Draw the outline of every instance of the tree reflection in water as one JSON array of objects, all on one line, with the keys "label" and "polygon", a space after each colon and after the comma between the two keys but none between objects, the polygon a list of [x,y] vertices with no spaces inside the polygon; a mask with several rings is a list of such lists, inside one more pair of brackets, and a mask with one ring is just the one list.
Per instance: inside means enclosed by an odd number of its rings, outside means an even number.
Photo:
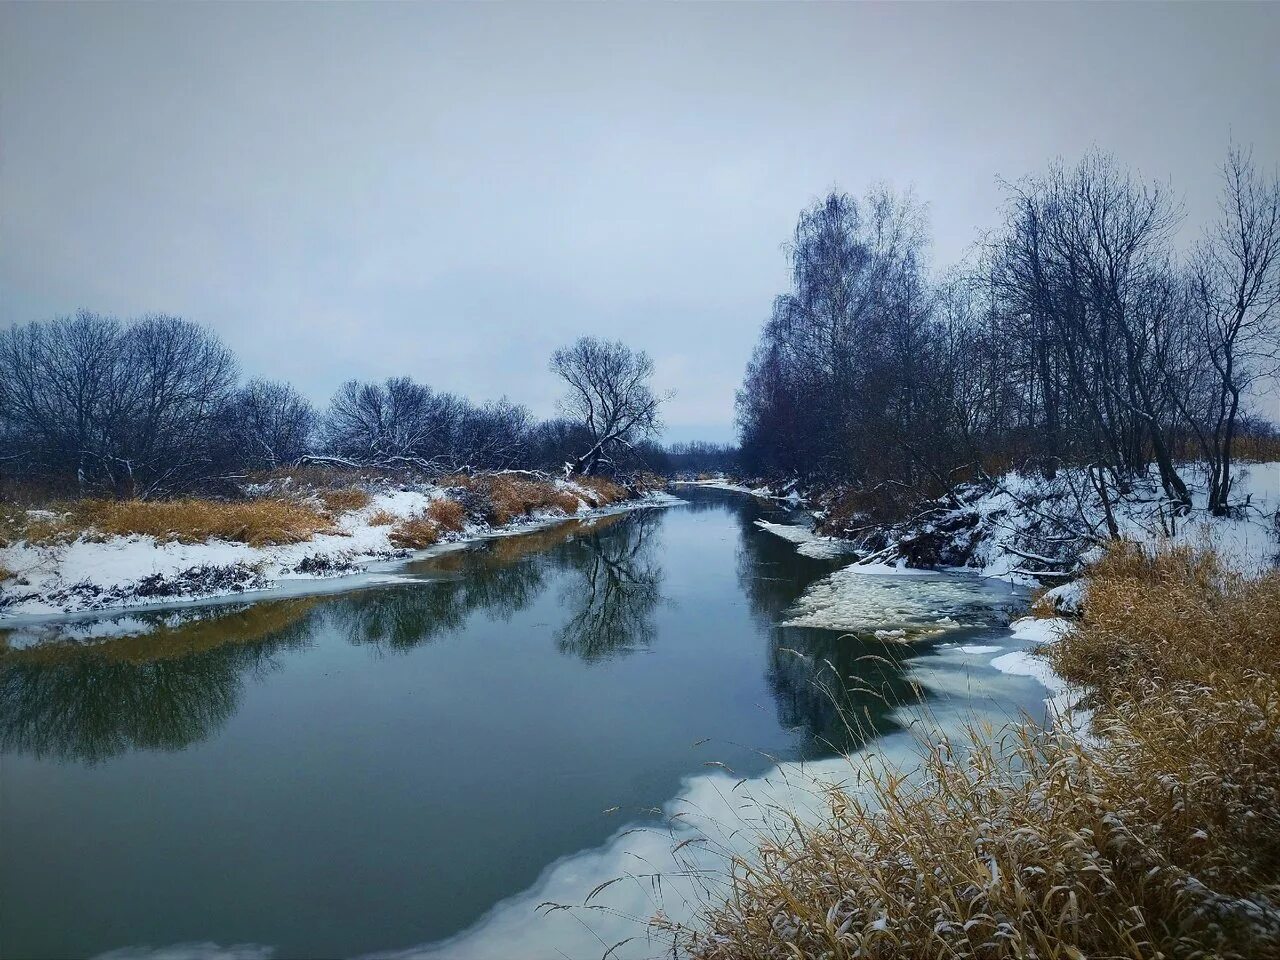
[{"label": "tree reflection in water", "polygon": [[273,655],[282,648],[306,646],[311,635],[314,599],[212,607],[197,614],[135,614],[128,618],[144,632],[91,644],[54,643],[0,652],[0,750],[93,764],[131,750],[178,750],[211,736],[235,712],[246,677],[274,669]]},{"label": "tree reflection in water", "polygon": [[[274,668],[273,654],[284,648],[304,646],[326,625],[354,644],[372,644],[391,650],[407,650],[462,628],[477,610],[505,620],[531,605],[557,573],[562,576],[562,600],[570,616],[556,637],[559,650],[591,661],[653,641],[652,613],[660,598],[661,571],[647,544],[659,518],[650,510],[561,525],[522,536],[496,539],[409,566],[408,572],[427,579],[339,595],[117,615],[81,632],[99,637],[93,643],[68,641],[77,628],[65,624],[49,633],[60,640],[9,649],[0,634],[0,750],[94,763],[131,750],[178,750],[211,736],[234,714],[246,679]],[[100,639],[116,624],[122,635]]]},{"label": "tree reflection in water", "polygon": [[[352,643],[403,652],[463,628],[477,611],[504,620],[529,607],[553,585],[564,617],[553,636],[558,651],[592,664],[653,643],[664,576],[656,548],[661,511],[636,511],[490,541],[408,565],[409,582],[336,595],[117,616],[134,633],[88,643],[55,642],[6,650],[0,641],[0,749],[94,763],[131,749],[176,750],[210,736],[235,712],[247,677],[273,668],[276,651],[306,644],[326,627]],[[739,500],[733,511],[742,526],[737,558],[739,582],[762,634],[768,638],[767,677],[781,724],[803,732],[800,751],[810,756],[852,749],[896,727],[891,713],[898,704],[918,702],[924,694],[908,677],[901,660],[918,655],[919,648],[895,647],[821,630],[776,627],[785,612],[809,585],[832,570],[833,563],[797,555],[791,544],[753,526],[767,508]],[[723,494],[697,492],[688,510],[724,509]]]},{"label": "tree reflection in water", "polygon": [[578,575],[567,580],[561,591],[561,603],[570,615],[557,634],[558,649],[591,663],[650,644],[657,633],[653,615],[661,599],[662,570],[653,553],[651,534],[662,518],[656,512],[645,512],[629,516],[627,521],[597,535],[573,540],[561,554],[565,567]]},{"label": "tree reflection in water", "polygon": [[810,758],[855,751],[872,740],[902,728],[895,718],[897,708],[927,700],[928,691],[908,675],[908,662],[927,648],[880,642],[873,638],[809,628],[778,626],[792,606],[812,584],[840,566],[836,561],[806,557],[796,552],[793,544],[756,526],[755,519],[785,520],[785,514],[764,504],[736,513],[741,529],[737,559],[739,581],[754,616],[769,640],[769,680],[780,724],[804,731],[801,755]]}]

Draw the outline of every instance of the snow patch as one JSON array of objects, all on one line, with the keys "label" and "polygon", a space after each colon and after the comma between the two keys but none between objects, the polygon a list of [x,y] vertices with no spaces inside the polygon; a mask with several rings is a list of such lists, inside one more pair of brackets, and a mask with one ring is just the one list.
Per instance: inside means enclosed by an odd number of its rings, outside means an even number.
[{"label": "snow patch", "polygon": [[819,559],[832,559],[856,552],[856,548],[850,541],[821,536],[809,529],[799,525],[778,523],[757,519],[754,524],[759,528],[782,538],[796,545],[796,552],[802,555]]}]

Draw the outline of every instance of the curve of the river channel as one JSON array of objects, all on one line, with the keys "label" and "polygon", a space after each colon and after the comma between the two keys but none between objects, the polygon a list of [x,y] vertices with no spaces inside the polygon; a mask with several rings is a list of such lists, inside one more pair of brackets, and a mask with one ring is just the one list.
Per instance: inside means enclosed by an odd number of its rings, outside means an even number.
[{"label": "curve of the river channel", "polygon": [[[847,752],[909,757],[919,716],[940,724],[980,715],[1044,714],[1043,687],[992,669],[993,654],[1017,648],[1004,623],[1019,599],[1011,588],[959,575],[894,577],[895,601],[964,625],[905,644],[818,628],[779,626],[798,599],[842,562],[808,557],[754,521],[787,521],[786,512],[738,493],[682,488],[682,502],[487,541],[405,566],[397,579],[346,592],[123,613],[0,634],[0,957],[268,958],[377,956],[488,958],[596,957],[628,937],[618,956],[660,955],[642,922],[659,909],[681,920],[696,902],[697,882],[680,883],[691,857],[745,843],[758,798],[803,803],[809,776],[839,775]],[[593,886],[622,876],[585,910],[538,910],[544,902],[581,903]],[[697,831],[720,837],[670,853]]]}]

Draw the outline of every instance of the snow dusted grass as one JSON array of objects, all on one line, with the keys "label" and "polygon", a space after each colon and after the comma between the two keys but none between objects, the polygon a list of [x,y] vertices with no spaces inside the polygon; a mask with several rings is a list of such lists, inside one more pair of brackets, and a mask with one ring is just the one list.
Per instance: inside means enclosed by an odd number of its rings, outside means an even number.
[{"label": "snow dusted grass", "polygon": [[1079,958],[1084,957],[1280,957],[1280,572],[1251,575],[1192,547],[1120,545],[1089,570],[1082,620],[1046,649],[1050,661],[1066,680],[1092,691],[1094,735],[1087,739],[1025,722],[1003,731],[974,730],[965,744],[940,740],[926,746],[921,770],[909,773],[886,767],[863,771],[864,793],[834,787],[824,793],[827,814],[815,825],[795,818],[791,830],[767,836],[756,856],[735,860],[726,897],[706,910],[699,925],[674,931],[683,949],[699,960],[813,957]]}]

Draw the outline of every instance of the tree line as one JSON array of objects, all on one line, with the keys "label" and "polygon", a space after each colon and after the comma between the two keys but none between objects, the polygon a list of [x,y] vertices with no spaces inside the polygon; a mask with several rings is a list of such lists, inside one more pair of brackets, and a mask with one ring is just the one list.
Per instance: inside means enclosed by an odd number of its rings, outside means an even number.
[{"label": "tree line", "polygon": [[1244,433],[1272,433],[1280,324],[1280,179],[1259,169],[1245,150],[1232,146],[1222,168],[1219,216],[1186,251],[1175,247],[1182,210],[1168,185],[1145,181],[1100,151],[1007,185],[1003,221],[969,262],[933,280],[926,269],[927,231],[922,209],[914,197],[878,187],[861,199],[835,191],[803,211],[786,252],[791,265],[791,289],[775,299],[736,402],[744,468],[757,475],[854,484],[901,501],[907,492],[946,495],[959,480],[1012,463],[1083,466],[1104,503],[1153,468],[1171,508],[1190,506],[1184,465],[1192,459],[1203,465],[1213,512],[1228,510],[1238,438]]},{"label": "tree line", "polygon": [[0,479],[52,492],[154,498],[218,487],[219,483],[309,460],[353,467],[401,468],[432,475],[464,470],[522,468],[587,473],[663,469],[665,453],[653,440],[660,428],[660,397],[651,389],[652,360],[622,343],[583,338],[553,354],[551,369],[566,382],[561,416],[543,420],[506,398],[482,404],[405,377],[343,383],[322,411],[288,383],[256,379],[242,382],[235,356],[213,331],[192,321],[162,314],[127,322],[83,310],[74,316],[19,324],[0,331]]}]

